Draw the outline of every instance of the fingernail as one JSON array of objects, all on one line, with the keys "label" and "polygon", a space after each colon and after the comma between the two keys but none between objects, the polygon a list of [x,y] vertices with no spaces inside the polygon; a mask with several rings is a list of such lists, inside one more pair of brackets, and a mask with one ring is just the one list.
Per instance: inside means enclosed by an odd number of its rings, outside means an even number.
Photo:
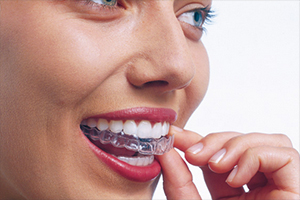
[{"label": "fingernail", "polygon": [[171,124],[169,132],[171,136],[172,135],[173,135],[177,133],[183,132],[183,129],[180,128],[176,126],[172,125]]},{"label": "fingernail", "polygon": [[171,124],[171,129],[172,129],[176,132],[183,132],[183,129],[180,128],[176,126],[172,125]]},{"label": "fingernail", "polygon": [[219,151],[214,155],[213,155],[209,161],[210,162],[217,163],[223,158],[226,153],[226,149],[224,149],[226,148],[222,149]]},{"label": "fingernail", "polygon": [[200,152],[203,148],[203,144],[202,143],[198,143],[196,144],[186,150],[190,152],[193,154],[196,154]]},{"label": "fingernail", "polygon": [[226,180],[226,182],[232,182],[232,181],[236,175],[236,174],[238,170],[238,166],[236,165],[229,175]]}]

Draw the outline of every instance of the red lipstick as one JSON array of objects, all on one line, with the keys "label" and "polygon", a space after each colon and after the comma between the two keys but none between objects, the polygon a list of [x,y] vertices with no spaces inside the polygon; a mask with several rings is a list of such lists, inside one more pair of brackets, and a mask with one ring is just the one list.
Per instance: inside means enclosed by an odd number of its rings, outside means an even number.
[{"label": "red lipstick", "polygon": [[[127,179],[138,182],[145,182],[150,181],[156,177],[160,174],[161,168],[159,162],[154,159],[153,163],[147,166],[137,166],[131,165],[120,160],[114,156],[110,154],[105,152],[94,144],[86,137],[84,136],[85,140],[87,141],[88,145],[101,162],[105,163],[109,167],[120,175]],[[177,115],[175,111],[171,109],[162,108],[158,108],[136,107],[138,108],[133,108],[102,114],[95,116],[90,116],[93,118],[102,118],[110,120],[126,120],[130,119],[135,120],[147,120],[157,122],[163,122],[165,121],[173,124],[177,117]]]},{"label": "red lipstick", "polygon": [[163,108],[158,108],[140,107],[136,107],[138,108],[133,108],[121,110],[104,114],[102,114],[92,117],[99,118],[104,118],[108,120],[122,120],[126,119],[139,120],[147,120],[157,122],[167,121],[171,124],[175,122],[177,118],[177,115],[175,111],[171,109]]}]

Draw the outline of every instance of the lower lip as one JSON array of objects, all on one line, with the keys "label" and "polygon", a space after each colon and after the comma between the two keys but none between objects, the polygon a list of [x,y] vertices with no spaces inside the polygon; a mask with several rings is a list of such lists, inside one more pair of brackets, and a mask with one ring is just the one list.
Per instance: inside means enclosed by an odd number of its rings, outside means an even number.
[{"label": "lower lip", "polygon": [[139,166],[134,166],[130,165],[103,151],[96,146],[91,142],[83,135],[84,138],[87,142],[90,148],[95,154],[99,159],[120,175],[129,180],[139,182],[147,182],[152,180],[157,177],[160,173],[161,171],[161,167],[159,163],[154,159],[153,163],[150,165],[141,167]]}]

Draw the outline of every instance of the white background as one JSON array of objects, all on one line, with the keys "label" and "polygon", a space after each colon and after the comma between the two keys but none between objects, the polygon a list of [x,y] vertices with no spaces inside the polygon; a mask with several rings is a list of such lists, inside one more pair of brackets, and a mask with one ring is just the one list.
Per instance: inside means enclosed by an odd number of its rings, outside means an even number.
[{"label": "white background", "polygon": [[[241,0],[229,1],[213,0],[213,9],[217,15],[213,20],[212,25],[206,26],[208,30],[202,39],[207,49],[210,58],[211,76],[209,90],[204,100],[184,128],[195,131],[204,136],[211,132],[228,131],[236,131],[246,133],[252,132],[275,133],[284,133],[290,137],[295,148],[299,151],[299,14],[300,4],[298,0],[291,1],[285,0],[255,0],[249,1]],[[211,199],[202,177],[202,173],[197,167],[189,166],[194,176],[194,180],[203,199]],[[162,187],[161,179],[153,199],[166,199]]]}]

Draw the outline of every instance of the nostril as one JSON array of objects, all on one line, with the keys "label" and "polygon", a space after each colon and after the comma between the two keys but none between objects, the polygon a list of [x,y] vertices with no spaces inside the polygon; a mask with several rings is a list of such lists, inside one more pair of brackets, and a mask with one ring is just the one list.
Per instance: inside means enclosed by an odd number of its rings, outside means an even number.
[{"label": "nostril", "polygon": [[169,85],[170,84],[166,81],[160,80],[156,80],[158,81],[151,81],[147,82],[142,86],[145,87],[160,87]]}]

